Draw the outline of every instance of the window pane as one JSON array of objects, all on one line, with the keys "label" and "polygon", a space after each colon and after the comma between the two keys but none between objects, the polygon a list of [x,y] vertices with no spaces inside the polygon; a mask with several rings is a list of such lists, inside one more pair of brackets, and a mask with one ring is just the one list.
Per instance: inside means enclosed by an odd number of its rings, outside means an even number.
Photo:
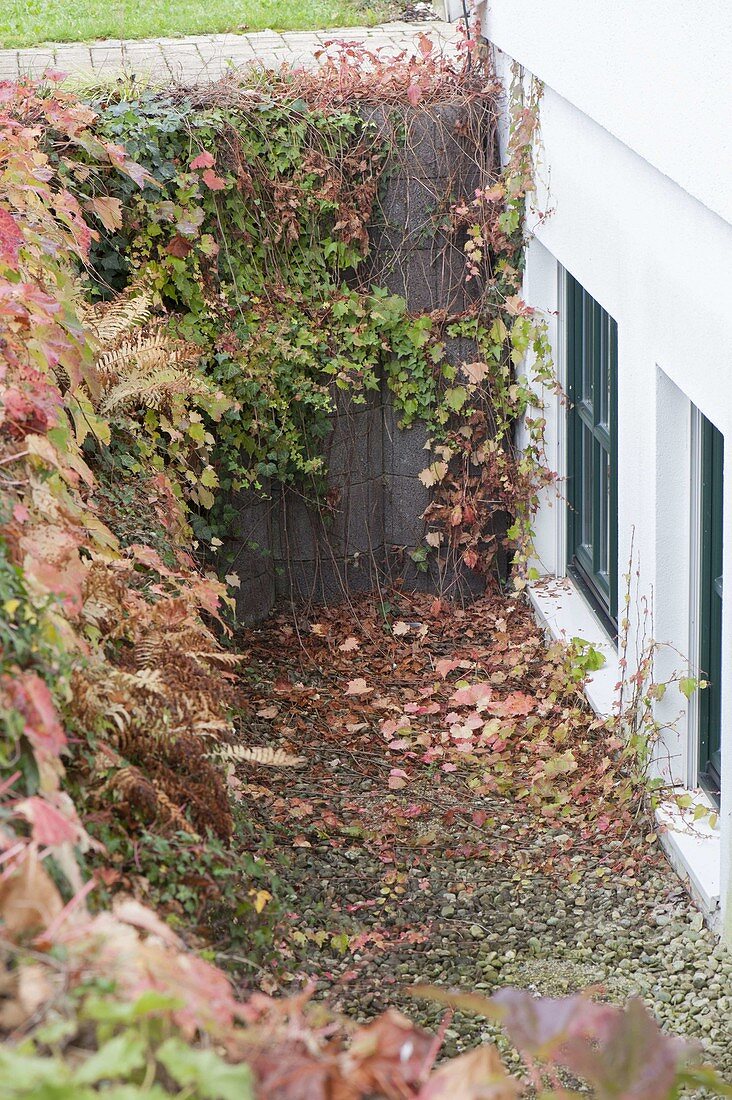
[{"label": "window pane", "polygon": [[593,299],[583,291],[582,296],[582,382],[581,389],[583,401],[592,406],[594,398],[593,353],[594,328],[593,323]]},{"label": "window pane", "polygon": [[568,389],[573,402],[568,412],[570,470],[568,487],[570,551],[569,563],[586,583],[604,608],[612,614],[617,598],[617,475],[615,467],[617,344],[617,326],[601,305],[569,275],[566,286],[567,324],[566,328]]},{"label": "window pane", "polygon": [[607,575],[610,558],[610,470],[609,455],[601,448],[600,451],[599,517],[600,529],[598,533],[598,569],[600,573]]},{"label": "window pane", "polygon": [[583,423],[582,428],[581,470],[582,481],[581,510],[581,541],[591,555],[593,541],[592,519],[593,511],[593,459],[594,439],[591,431]]},{"label": "window pane", "polygon": [[599,337],[600,373],[601,377],[599,409],[598,414],[598,422],[607,430],[609,422],[610,387],[609,338],[609,332],[610,318],[603,312],[599,328]]}]

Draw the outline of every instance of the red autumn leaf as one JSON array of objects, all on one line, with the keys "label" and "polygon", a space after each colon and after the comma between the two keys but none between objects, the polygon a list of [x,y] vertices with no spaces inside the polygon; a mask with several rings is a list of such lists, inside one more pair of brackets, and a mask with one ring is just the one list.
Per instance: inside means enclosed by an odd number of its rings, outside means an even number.
[{"label": "red autumn leaf", "polygon": [[350,1066],[348,1081],[354,1096],[379,1095],[408,1096],[413,1093],[409,1086],[418,1083],[429,1064],[430,1055],[435,1051],[433,1036],[417,1027],[397,1010],[390,1009],[371,1024],[361,1028],[355,1034],[348,1053]]},{"label": "red autumn leaf", "polygon": [[202,174],[202,179],[209,189],[213,191],[219,191],[224,189],[226,185],[225,180],[220,177],[211,169],[206,169]]},{"label": "red autumn leaf", "polygon": [[422,31],[418,36],[417,42],[419,50],[423,58],[426,59],[432,54],[434,47],[432,40]]},{"label": "red autumn leaf", "polygon": [[80,837],[80,825],[66,816],[41,797],[33,796],[15,804],[14,812],[25,818],[32,825],[32,839],[40,845],[53,847],[66,843],[76,843]]},{"label": "red autumn leaf", "polygon": [[215,165],[215,159],[208,151],[203,151],[190,162],[190,168],[195,170],[211,168]]},{"label": "red autumn leaf", "polygon": [[54,702],[47,686],[36,672],[25,671],[11,678],[6,676],[4,686],[12,706],[20,712],[24,719],[24,733],[35,751],[43,755],[55,757],[65,748],[67,741],[64,731],[59,721]]},{"label": "red autumn leaf", "polygon": [[0,208],[0,260],[14,270],[18,269],[19,252],[24,240],[23,236],[15,220],[8,210]]},{"label": "red autumn leaf", "polygon": [[504,699],[500,700],[491,700],[489,707],[490,711],[499,716],[515,717],[518,716],[525,716],[531,713],[537,705],[536,699],[522,692],[516,692],[509,695]]},{"label": "red autumn leaf", "polygon": [[698,1048],[676,1037],[664,1035],[641,1001],[634,997],[625,1008],[607,1005],[596,1005],[578,998],[570,998],[580,1002],[569,1021],[567,1039],[552,1044],[551,1060],[577,1074],[593,1087],[597,1095],[622,1097],[626,1100],[664,1100],[673,1093],[678,1068],[697,1054]]},{"label": "red autumn leaf", "polygon": [[457,689],[451,697],[450,702],[456,705],[486,705],[491,701],[493,693],[489,684],[474,684]]},{"label": "red autumn leaf", "polygon": [[422,99],[422,91],[418,83],[411,83],[407,91],[407,96],[410,103],[414,106]]}]

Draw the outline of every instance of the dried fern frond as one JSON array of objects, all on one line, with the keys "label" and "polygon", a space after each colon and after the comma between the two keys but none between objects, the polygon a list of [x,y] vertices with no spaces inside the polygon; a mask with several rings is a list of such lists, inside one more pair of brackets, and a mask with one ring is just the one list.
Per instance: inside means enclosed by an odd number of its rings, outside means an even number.
[{"label": "dried fern frond", "polygon": [[200,840],[200,835],[187,819],[181,809],[175,805],[160,786],[156,783],[155,790],[159,807],[163,810],[164,815],[170,823],[175,825],[179,830],[184,832],[193,839]]},{"label": "dried fern frond", "polygon": [[166,366],[194,365],[200,358],[201,352],[198,346],[172,335],[168,330],[164,318],[159,318],[122,339],[107,342],[106,349],[97,357],[96,368],[103,380],[110,384],[134,371],[147,372]]},{"label": "dried fern frond", "polygon": [[176,368],[163,368],[151,373],[138,372],[112,388],[101,405],[102,414],[108,415],[116,411],[138,407],[157,410],[168,404],[176,396],[184,395],[189,396],[204,395],[207,391],[205,384],[200,380]]},{"label": "dried fern frond", "polygon": [[191,729],[196,735],[204,738],[209,737],[219,737],[224,734],[232,734],[234,731],[232,723],[224,720],[211,720],[207,721],[195,721]]},{"label": "dried fern frond", "polygon": [[153,301],[151,292],[138,283],[134,283],[123,293],[110,302],[80,309],[83,322],[103,346],[113,345],[127,332],[147,322],[151,316]]},{"label": "dried fern frond", "polygon": [[306,762],[306,758],[289,754],[283,749],[266,746],[249,747],[225,745],[217,749],[215,755],[223,758],[227,761],[238,762],[250,762],[255,764],[276,767],[302,767]]},{"label": "dried fern frond", "polygon": [[234,667],[244,660],[244,654],[236,654],[224,651],[218,652],[212,652],[192,651],[189,655],[200,661],[205,661],[215,665],[220,665],[226,667]]}]

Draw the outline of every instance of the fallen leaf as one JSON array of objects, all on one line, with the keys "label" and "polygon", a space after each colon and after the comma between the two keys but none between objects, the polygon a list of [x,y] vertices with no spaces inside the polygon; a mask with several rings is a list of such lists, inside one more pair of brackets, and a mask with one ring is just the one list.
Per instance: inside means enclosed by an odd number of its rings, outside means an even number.
[{"label": "fallen leaf", "polygon": [[364,678],[356,678],[348,682],[348,685],[345,694],[351,696],[356,696],[373,692],[374,688],[369,686]]},{"label": "fallen leaf", "polygon": [[272,719],[278,716],[279,710],[278,706],[270,705],[256,712],[257,717]]},{"label": "fallen leaf", "polygon": [[435,663],[435,670],[439,676],[443,679],[452,671],[459,666],[460,662],[456,659],[442,658]]}]

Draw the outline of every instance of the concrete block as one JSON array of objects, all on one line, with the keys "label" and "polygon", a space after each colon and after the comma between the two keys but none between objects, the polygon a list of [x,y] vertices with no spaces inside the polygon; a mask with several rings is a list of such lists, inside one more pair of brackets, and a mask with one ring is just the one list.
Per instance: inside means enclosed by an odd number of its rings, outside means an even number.
[{"label": "concrete block", "polygon": [[445,201],[444,188],[432,180],[400,175],[391,181],[376,203],[374,213],[376,222],[402,234],[417,247],[428,246],[438,228],[449,214],[449,203]]},{"label": "concrete block", "polygon": [[449,312],[462,312],[475,297],[478,289],[466,281],[466,271],[464,254],[452,234],[437,232],[427,248],[415,236],[403,236],[395,230],[377,227],[370,232],[372,248],[368,270],[368,278],[371,285],[383,287],[405,298],[410,312],[428,312],[434,309],[445,309]]},{"label": "concrete block", "polygon": [[350,409],[345,409],[334,418],[334,429],[327,442],[325,451],[330,483],[336,487],[351,485],[380,477],[382,470],[382,423],[381,408],[377,406],[367,407],[350,403]]},{"label": "concrete block", "polygon": [[324,526],[325,541],[336,557],[350,558],[356,556],[380,555],[383,547],[384,528],[383,484],[379,481],[350,486],[341,493],[341,498],[333,514],[331,523]]},{"label": "concrete block", "polygon": [[297,561],[313,561],[317,559],[319,546],[325,539],[324,525],[327,521],[325,510],[307,502],[299,492],[289,487],[284,487],[278,492],[272,542],[275,555],[278,559]]},{"label": "concrete block", "polygon": [[275,505],[271,497],[246,490],[230,493],[228,504],[234,514],[230,526],[230,536],[238,542],[246,544],[254,548],[258,547],[269,552],[272,548],[272,521]]},{"label": "concrete block", "polygon": [[396,474],[417,477],[431,461],[430,453],[426,446],[429,438],[429,431],[423,422],[417,422],[410,428],[399,428],[399,414],[391,401],[384,406],[383,417],[383,471],[385,475]]},{"label": "concrete block", "polygon": [[386,547],[393,546],[414,548],[422,543],[426,530],[426,525],[422,517],[430,501],[430,492],[416,476],[386,475],[384,479],[384,534]]}]

